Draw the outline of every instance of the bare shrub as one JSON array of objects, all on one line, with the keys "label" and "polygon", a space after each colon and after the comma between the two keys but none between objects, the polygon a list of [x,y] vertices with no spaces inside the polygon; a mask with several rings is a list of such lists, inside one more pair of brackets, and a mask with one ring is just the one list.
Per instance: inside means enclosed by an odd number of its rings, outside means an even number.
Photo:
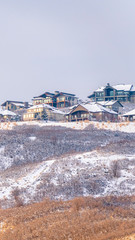
[{"label": "bare shrub", "polygon": [[20,196],[20,190],[17,188],[12,191],[12,195],[15,201],[15,205],[16,207],[20,207],[24,205],[23,201]]},{"label": "bare shrub", "polygon": [[119,160],[114,160],[111,164],[111,168],[112,176],[115,178],[119,178],[121,176],[120,171],[120,165],[118,161]]},{"label": "bare shrub", "polygon": [[[77,198],[70,201],[50,201],[49,199],[45,199],[43,202],[36,204],[32,204],[21,208],[17,208],[5,210],[0,210],[0,222],[2,222],[0,234],[0,239],[5,240],[24,240],[28,239],[31,240],[35,239],[40,240],[87,240],[107,240],[122,239],[122,237],[131,235],[135,233],[135,210],[133,206],[131,209],[131,204],[134,204],[134,198],[132,197],[115,198],[110,196],[106,198]],[[107,204],[104,205],[104,203],[108,203],[111,202],[111,207]],[[130,202],[130,205],[125,206],[126,202]],[[117,201],[117,206],[114,205],[115,201]],[[123,203],[121,207],[121,202]]]}]

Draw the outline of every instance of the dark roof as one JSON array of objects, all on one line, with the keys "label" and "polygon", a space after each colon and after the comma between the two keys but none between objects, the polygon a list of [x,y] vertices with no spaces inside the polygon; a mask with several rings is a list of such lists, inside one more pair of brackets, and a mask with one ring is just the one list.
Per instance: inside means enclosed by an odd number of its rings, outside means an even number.
[{"label": "dark roof", "polygon": [[24,102],[20,101],[14,101],[9,100],[5,101],[2,105],[1,103],[1,106],[5,106],[7,102],[10,103],[17,103],[24,104]]},{"label": "dark roof", "polygon": [[55,91],[55,93],[46,92],[38,96],[34,97],[33,98],[33,99],[40,98],[44,98],[48,97],[55,98],[61,95],[69,96],[74,97],[75,97],[75,94],[67,93],[63,92]]},{"label": "dark roof", "polygon": [[73,97],[76,95],[74,94],[66,93],[64,92],[60,92],[56,91],[55,97],[57,97],[61,95],[65,95]]},{"label": "dark roof", "polygon": [[88,98],[92,98],[95,97],[95,93],[94,93],[90,95],[89,94]]},{"label": "dark roof", "polygon": [[42,97],[43,98],[50,97],[54,97],[55,94],[54,93],[46,92],[38,96],[32,98],[37,98]]}]

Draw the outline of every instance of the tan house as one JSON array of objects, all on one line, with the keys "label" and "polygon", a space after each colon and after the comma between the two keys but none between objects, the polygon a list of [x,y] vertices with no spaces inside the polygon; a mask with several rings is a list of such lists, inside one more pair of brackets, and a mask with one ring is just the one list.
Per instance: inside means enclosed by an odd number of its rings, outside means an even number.
[{"label": "tan house", "polygon": [[43,120],[59,121],[63,121],[65,118],[65,113],[64,113],[58,109],[47,104],[37,104],[39,105],[35,105],[27,109],[27,112],[23,114],[23,120],[25,121],[40,120],[45,119]]}]

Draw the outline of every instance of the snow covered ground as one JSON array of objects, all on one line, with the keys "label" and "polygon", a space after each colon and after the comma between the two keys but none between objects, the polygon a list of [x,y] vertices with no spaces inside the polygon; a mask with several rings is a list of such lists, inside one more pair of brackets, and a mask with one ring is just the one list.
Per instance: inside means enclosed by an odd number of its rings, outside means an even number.
[{"label": "snow covered ground", "polygon": [[[117,195],[131,195],[135,194],[135,155],[131,155],[115,154],[110,155],[97,151],[93,151],[87,153],[68,155],[64,157],[50,159],[49,161],[45,161],[32,165],[27,166],[24,168],[19,167],[19,175],[18,173],[18,169],[12,169],[1,174],[0,179],[0,198],[3,205],[4,205],[6,200],[9,201],[12,199],[12,193],[14,189],[18,189],[20,193],[20,197],[24,203],[29,202],[34,200],[39,201],[43,198],[48,197],[52,199],[69,199],[80,195],[87,196],[92,195],[96,197],[98,196]],[[118,167],[116,169],[117,175],[115,171],[114,164]]]},{"label": "snow covered ground", "polygon": [[[31,125],[38,124],[40,126],[60,126],[70,128],[82,130],[91,125],[98,129],[103,129],[115,131],[129,132],[135,132],[135,122],[122,122],[118,123],[106,122],[102,122],[88,121],[84,122],[86,121],[82,122],[46,122],[48,123],[40,122],[27,122],[26,124]],[[22,123],[18,123],[16,124],[20,125],[24,124],[23,122]]]},{"label": "snow covered ground", "polygon": [[37,125],[42,127],[43,126],[58,126],[75,129],[78,130],[83,130],[90,125],[91,125],[98,129],[104,129],[114,131],[118,131],[130,133],[135,133],[135,122],[121,122],[117,123],[107,122],[86,121],[82,122],[54,122],[48,121],[50,122],[38,121],[31,121],[27,122],[18,122],[14,123],[12,122],[4,123],[0,123],[0,129],[3,130],[7,130],[14,129],[12,128],[16,126],[29,125]]},{"label": "snow covered ground", "polygon": [[1,131],[0,140],[0,203],[2,207],[9,207],[15,205],[15,201],[14,191],[17,190],[19,197],[23,203],[28,203],[32,201],[36,202],[48,197],[51,199],[70,199],[79,196],[87,196],[91,195],[96,197],[110,195],[135,195],[135,123],[101,123],[97,122],[71,123],[39,123],[38,128],[33,122],[26,125],[22,123],[18,123],[15,129],[11,127],[11,131]]}]

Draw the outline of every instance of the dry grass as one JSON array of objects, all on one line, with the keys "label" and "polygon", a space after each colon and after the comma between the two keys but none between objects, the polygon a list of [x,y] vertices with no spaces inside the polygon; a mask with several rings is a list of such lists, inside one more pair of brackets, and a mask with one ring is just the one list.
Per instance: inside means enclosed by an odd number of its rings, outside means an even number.
[{"label": "dry grass", "polygon": [[80,197],[73,200],[64,202],[62,201],[57,201],[44,200],[43,202],[26,206],[5,210],[0,210],[0,240],[35,240],[41,240],[109,240],[120,239],[126,236],[130,236],[131,234],[135,233],[135,210],[133,207],[135,201],[135,197],[113,197],[101,198],[95,199],[90,197],[84,198]]}]

